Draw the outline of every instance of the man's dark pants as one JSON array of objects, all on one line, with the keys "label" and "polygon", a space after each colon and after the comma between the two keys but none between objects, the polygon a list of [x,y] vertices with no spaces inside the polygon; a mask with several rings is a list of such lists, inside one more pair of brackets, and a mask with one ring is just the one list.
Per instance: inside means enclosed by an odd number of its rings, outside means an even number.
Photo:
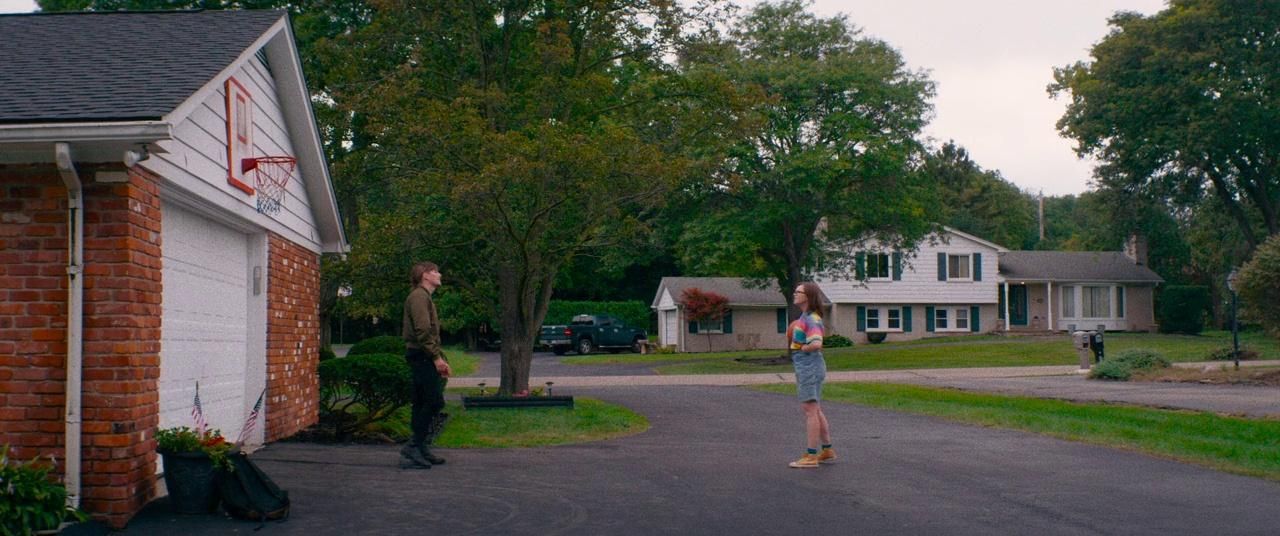
[{"label": "man's dark pants", "polygon": [[433,420],[441,412],[445,405],[443,394],[443,382],[431,358],[421,349],[407,349],[406,359],[411,369],[412,378],[411,425],[413,436],[413,444],[422,447],[426,440]]}]

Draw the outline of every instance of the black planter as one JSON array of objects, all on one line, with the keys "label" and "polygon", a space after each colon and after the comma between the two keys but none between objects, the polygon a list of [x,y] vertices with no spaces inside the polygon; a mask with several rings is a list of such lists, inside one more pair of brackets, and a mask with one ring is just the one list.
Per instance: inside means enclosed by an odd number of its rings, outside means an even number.
[{"label": "black planter", "polygon": [[552,407],[556,406],[573,407],[573,396],[539,396],[517,397],[483,396],[463,396],[464,408],[470,409],[512,407]]},{"label": "black planter", "polygon": [[216,485],[218,472],[209,456],[203,452],[160,452],[164,465],[164,478],[172,507],[177,513],[190,514],[205,514],[215,512],[219,503]]}]

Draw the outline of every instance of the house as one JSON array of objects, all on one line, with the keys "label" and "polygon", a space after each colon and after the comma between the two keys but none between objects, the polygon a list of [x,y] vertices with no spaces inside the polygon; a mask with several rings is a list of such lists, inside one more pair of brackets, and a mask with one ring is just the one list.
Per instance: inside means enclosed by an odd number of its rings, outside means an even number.
[{"label": "house", "polygon": [[346,243],[288,16],[284,11],[182,11],[0,15],[0,443],[12,445],[16,457],[55,456],[74,503],[119,528],[157,494],[156,428],[191,425],[196,387],[209,424],[233,440],[261,394],[264,413],[244,442],[252,446],[288,436],[317,421],[320,255],[345,251]]},{"label": "house", "polygon": [[1124,252],[1009,251],[1000,254],[1000,316],[1003,330],[1015,332],[1034,331],[1074,331],[1078,329],[1118,331],[1153,331],[1157,328],[1154,316],[1154,287],[1164,281],[1148,267],[1145,241],[1135,236],[1130,238]]},{"label": "house", "polygon": [[[746,279],[731,277],[663,277],[651,306],[658,314],[658,345],[672,347],[681,352],[721,351],[763,349],[781,349],[786,347],[787,310],[785,302],[776,281],[763,288],[748,287]],[[728,297],[730,312],[721,322],[701,323],[688,320],[681,297],[690,287]]]},{"label": "house", "polygon": [[826,323],[832,332],[848,337],[856,343],[866,342],[874,333],[888,340],[905,340],[949,334],[990,332],[995,328],[998,314],[997,271],[998,256],[1006,251],[1003,247],[957,230],[946,228],[940,232],[925,238],[914,252],[879,249],[873,241],[855,255],[854,273],[841,277],[827,275],[817,281],[833,304]]}]

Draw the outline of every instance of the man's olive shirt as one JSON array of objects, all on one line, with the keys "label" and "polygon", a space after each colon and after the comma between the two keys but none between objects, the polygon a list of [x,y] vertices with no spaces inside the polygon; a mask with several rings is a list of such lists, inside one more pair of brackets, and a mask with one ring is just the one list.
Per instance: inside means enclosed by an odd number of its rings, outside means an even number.
[{"label": "man's olive shirt", "polygon": [[422,350],[433,359],[445,359],[441,344],[437,311],[429,291],[420,286],[413,289],[407,298],[404,306],[403,325],[402,335],[408,348]]}]

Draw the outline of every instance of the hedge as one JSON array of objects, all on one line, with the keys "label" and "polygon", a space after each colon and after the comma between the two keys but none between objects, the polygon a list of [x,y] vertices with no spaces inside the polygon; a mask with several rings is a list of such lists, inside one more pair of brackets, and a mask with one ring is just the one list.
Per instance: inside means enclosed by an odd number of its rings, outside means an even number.
[{"label": "hedge", "polygon": [[1271,237],[1256,249],[1252,259],[1241,268],[1239,278],[1239,296],[1243,310],[1249,319],[1259,322],[1274,335],[1280,336],[1280,234]]},{"label": "hedge", "polygon": [[403,356],[406,351],[406,346],[402,337],[389,335],[385,336],[379,336],[365,339],[353,345],[345,355],[350,356],[374,354],[393,354]]},{"label": "hedge", "polygon": [[1204,326],[1205,311],[1209,303],[1209,295],[1208,288],[1204,286],[1193,286],[1171,285],[1164,288],[1160,296],[1158,312],[1159,328],[1161,332],[1170,333],[1200,334]]},{"label": "hedge", "polygon": [[649,330],[651,329],[650,317],[651,311],[648,304],[642,301],[557,301],[553,300],[550,304],[543,325],[561,325],[568,324],[574,316],[582,314],[605,315],[612,316],[619,319],[629,326]]},{"label": "hedge", "polygon": [[331,425],[335,436],[343,438],[368,424],[386,419],[399,409],[411,403],[412,383],[410,369],[402,354],[374,353],[327,360],[319,364],[320,410],[322,420]]},{"label": "hedge", "polygon": [[1171,362],[1161,354],[1153,350],[1138,348],[1122,351],[1094,366],[1089,375],[1090,378],[1126,381],[1131,377],[1134,372],[1169,367]]}]

